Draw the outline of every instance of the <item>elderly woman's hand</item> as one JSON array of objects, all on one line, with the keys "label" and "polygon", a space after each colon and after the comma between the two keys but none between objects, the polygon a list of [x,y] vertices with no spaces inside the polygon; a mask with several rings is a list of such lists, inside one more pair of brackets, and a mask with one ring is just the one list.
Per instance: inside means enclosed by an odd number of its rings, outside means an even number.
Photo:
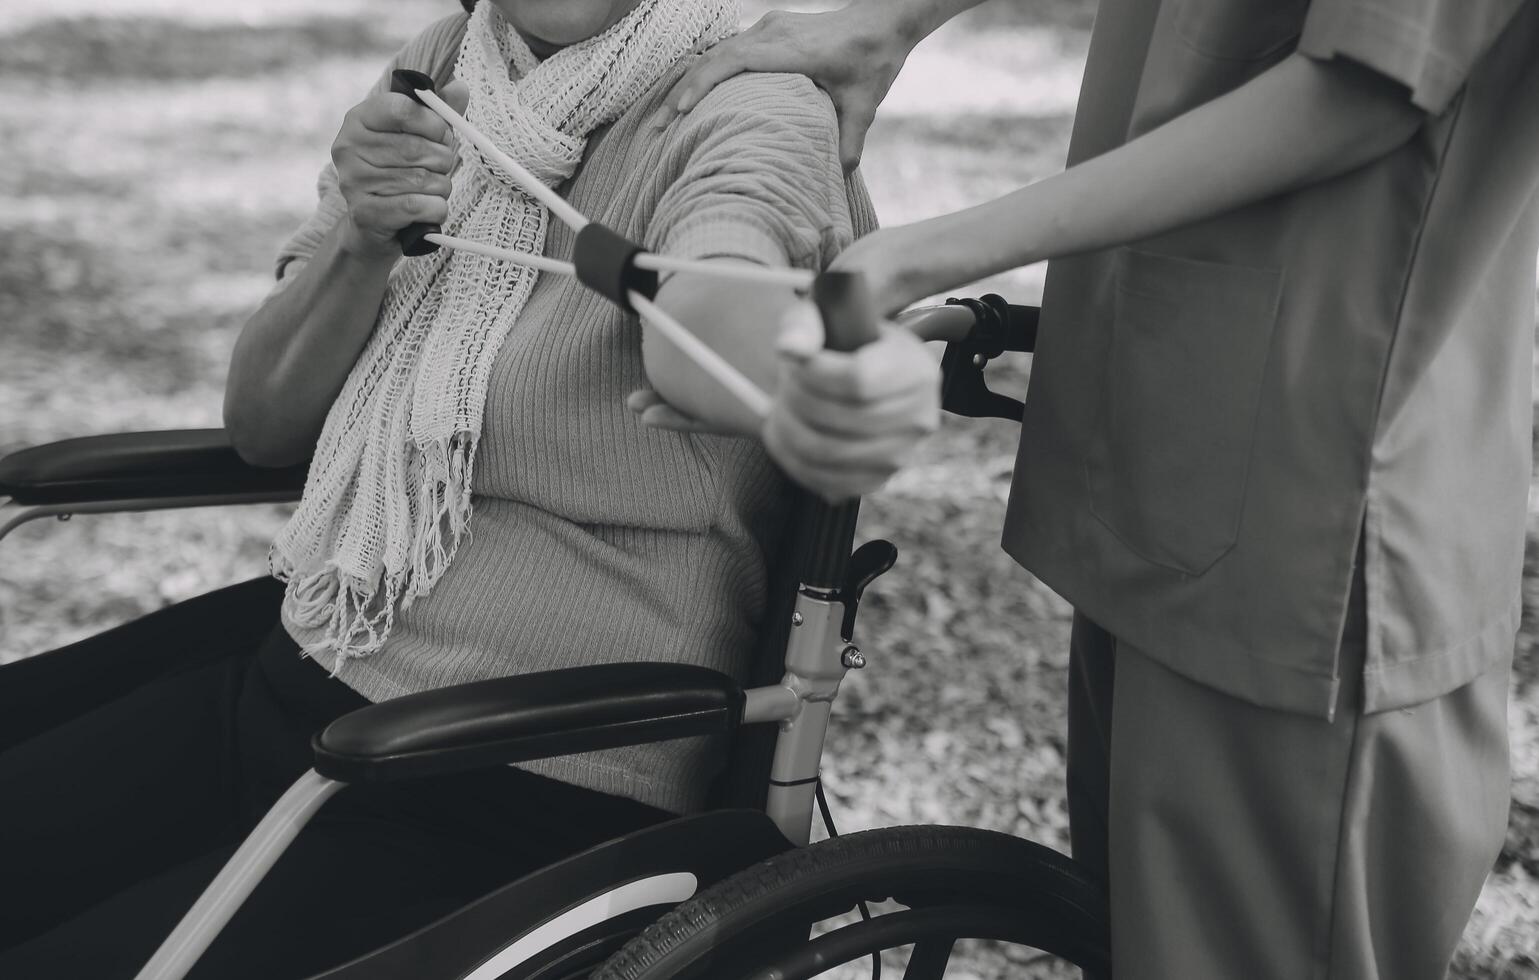
[{"label": "elderly woman's hand", "polygon": [[878,339],[849,354],[823,349],[823,324],[810,302],[790,311],[780,345],[784,362],[771,413],[763,428],[763,441],[771,455],[795,481],[834,502],[877,490],[902,466],[918,443],[939,426],[940,380],[938,366],[917,338],[901,327],[883,323]]},{"label": "elderly woman's hand", "polygon": [[667,98],[664,122],[675,114],[688,112],[720,82],[749,70],[804,74],[832,97],[840,127],[840,155],[846,171],[853,170],[860,161],[865,138],[876,113],[919,35],[894,23],[892,0],[866,0],[827,13],[789,13],[772,9],[749,29],[710,48],[675,85]]},{"label": "elderly woman's hand", "polygon": [[[432,111],[401,94],[378,90],[348,112],[332,147],[332,158],[348,211],[345,238],[347,248],[367,254],[399,256],[395,233],[415,222],[441,223],[445,220],[456,153],[450,127]],[[468,89],[456,80],[443,88],[442,97],[458,111],[463,112],[468,102]]]},{"label": "elderly woman's hand", "polygon": [[[778,343],[782,365],[771,411],[759,433],[769,453],[795,481],[833,501],[868,493],[880,487],[901,467],[918,443],[939,426],[940,377],[937,363],[907,329],[886,322],[880,326],[880,338],[850,354],[824,350],[822,321],[811,302],[802,302],[787,313]],[[681,412],[652,390],[639,390],[628,396],[627,407],[648,427],[701,434],[734,434],[729,430]]]}]

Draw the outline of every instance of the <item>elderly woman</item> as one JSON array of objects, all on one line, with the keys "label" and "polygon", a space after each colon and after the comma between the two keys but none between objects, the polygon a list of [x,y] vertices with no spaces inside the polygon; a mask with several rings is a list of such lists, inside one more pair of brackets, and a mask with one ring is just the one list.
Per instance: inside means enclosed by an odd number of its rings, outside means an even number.
[{"label": "elderly woman", "polygon": [[[630,392],[651,387],[676,408],[730,431],[756,435],[760,427],[667,343],[573,280],[455,250],[403,260],[395,235],[412,222],[441,223],[448,234],[558,257],[571,255],[573,236],[431,112],[381,84],[347,114],[320,182],[319,207],[280,252],[277,288],[250,319],[233,353],[225,420],[239,452],[261,465],[313,460],[304,499],[272,550],[274,570],[288,585],[280,622],[257,650],[150,685],[0,755],[0,976],[131,976],[275,797],[307,766],[310,734],[339,715],[373,701],[479,679],[614,660],[663,658],[740,673],[765,604],[767,546],[783,516],[787,485],[758,440],[658,429],[625,404]],[[730,0],[485,0],[413,39],[390,66],[425,70],[473,124],[588,215],[661,254],[818,268],[874,221],[862,190],[842,177],[829,102],[801,77],[756,75],[726,85],[687,118],[658,125],[659,110],[686,57],[736,27]],[[198,965],[197,977],[274,979],[310,974],[363,952],[560,856],[700,805],[716,761],[707,745],[688,741],[558,759],[399,786],[351,786],[325,807]],[[767,390],[777,387],[776,328],[793,295],[679,275],[663,283],[657,300]],[[881,374],[861,389],[866,409],[908,432],[935,407],[907,394],[933,367],[912,342],[891,331],[877,347],[885,360],[803,362],[795,386],[837,400],[840,381]],[[828,454],[840,441],[777,413],[771,442]],[[91,795],[57,786],[61,771]]]}]

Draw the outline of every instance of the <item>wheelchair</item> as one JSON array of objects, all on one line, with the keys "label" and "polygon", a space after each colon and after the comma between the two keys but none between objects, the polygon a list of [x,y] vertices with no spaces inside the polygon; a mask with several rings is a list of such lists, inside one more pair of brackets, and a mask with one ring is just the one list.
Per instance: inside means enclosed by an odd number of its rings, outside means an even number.
[{"label": "wheelchair", "polygon": [[[1009,835],[963,827],[911,826],[871,830],[809,843],[817,806],[833,829],[819,790],[819,763],[834,702],[845,672],[865,666],[853,637],[862,593],[898,558],[894,545],[878,539],[853,548],[859,501],[833,505],[801,493],[772,565],[774,587],[746,686],[711,669],[666,663],[613,663],[463,684],[370,705],[337,720],[314,737],[314,765],[273,806],[138,975],[141,980],[178,980],[187,972],[317,809],[346,783],[395,781],[573,753],[703,735],[727,738],[729,763],[714,785],[709,809],[617,838],[512,882],[417,931],[309,980],[802,980],[871,958],[879,976],[881,951],[911,946],[903,980],[941,980],[957,940],[994,940],[1039,950],[1098,975],[1110,969],[1106,897],[1100,884],[1058,851]],[[297,500],[306,468],[260,469],[243,464],[220,429],[90,436],[24,449],[0,460],[0,537],[27,521],[54,516]],[[150,677],[186,668],[199,654],[171,644],[146,644],[110,662],[47,663],[66,650],[0,666],[0,734],[17,739],[110,700]],[[1037,311],[991,295],[912,312],[901,319],[923,339],[944,341],[942,402],[953,415],[1021,420],[1022,403],[988,390],[983,368],[1006,351],[1030,352],[1035,342]],[[282,586],[264,577],[154,612],[142,621],[167,637],[191,617],[218,616],[230,634],[257,637],[276,621]],[[869,917],[868,902],[896,902],[898,910]]]}]

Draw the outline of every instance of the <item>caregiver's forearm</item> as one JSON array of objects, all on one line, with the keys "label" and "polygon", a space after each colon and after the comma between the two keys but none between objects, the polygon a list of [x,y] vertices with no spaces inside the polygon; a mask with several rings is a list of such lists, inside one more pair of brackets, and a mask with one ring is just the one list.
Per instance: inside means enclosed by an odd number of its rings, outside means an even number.
[{"label": "caregiver's forearm", "polygon": [[1382,76],[1343,61],[1324,63],[1296,54],[1240,88],[1187,113],[1110,152],[989,203],[922,223],[913,230],[939,246],[925,251],[912,272],[926,282],[921,294],[939,291],[1026,264],[1139,240],[1343,174],[1384,156],[1408,141],[1426,117],[1410,103],[1405,90]]},{"label": "caregiver's forearm", "polygon": [[964,11],[980,4],[983,0],[855,0],[875,19],[885,19],[890,26],[898,31],[909,40],[911,46],[926,37],[952,18]]},{"label": "caregiver's forearm", "polygon": [[372,333],[391,269],[399,256],[359,247],[346,235],[344,220],[327,235],[311,259],[291,275],[294,280],[266,300],[244,326],[235,347],[226,388],[224,419],[233,444],[243,458],[259,466],[283,466],[303,461],[312,453],[327,414]]},{"label": "caregiver's forearm", "polygon": [[[779,372],[776,344],[785,312],[797,302],[794,292],[786,287],[711,280],[696,276],[674,275],[659,290],[656,302],[767,394],[773,392]],[[643,355],[646,373],[653,388],[676,410],[719,428],[745,435],[758,433],[762,422],[734,396],[687,357],[666,336],[644,324]]]}]

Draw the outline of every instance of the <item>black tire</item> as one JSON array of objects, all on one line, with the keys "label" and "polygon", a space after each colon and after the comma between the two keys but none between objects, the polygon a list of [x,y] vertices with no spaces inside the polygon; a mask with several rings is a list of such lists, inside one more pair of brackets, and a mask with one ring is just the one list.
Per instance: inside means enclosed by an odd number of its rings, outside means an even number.
[{"label": "black tire", "polygon": [[[806,977],[877,951],[922,941],[944,945],[934,975],[939,976],[952,939],[997,939],[1045,951],[1092,972],[1104,972],[1109,959],[1106,901],[1103,889],[1065,855],[1017,837],[969,828],[915,825],[853,834],[769,858],[734,875],[685,902],[647,928],[593,974],[592,980],[731,980],[753,977]],[[846,913],[860,900],[883,901],[891,899],[910,909],[807,939],[811,925]]]}]

